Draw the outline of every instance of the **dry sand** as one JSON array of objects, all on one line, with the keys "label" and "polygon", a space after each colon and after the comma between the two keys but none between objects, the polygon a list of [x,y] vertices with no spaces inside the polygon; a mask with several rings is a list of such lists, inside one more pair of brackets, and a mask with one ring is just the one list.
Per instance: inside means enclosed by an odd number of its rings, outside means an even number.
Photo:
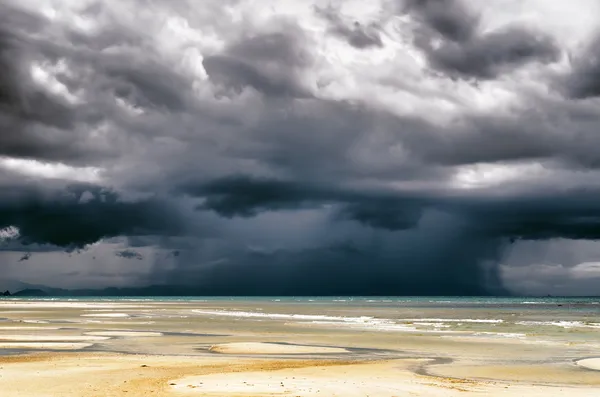
[{"label": "dry sand", "polygon": [[357,397],[387,397],[410,396],[437,397],[469,396],[544,397],[552,396],[561,397],[590,397],[599,395],[600,389],[591,387],[577,388],[560,388],[549,386],[520,384],[486,381],[478,381],[418,375],[411,372],[409,368],[417,364],[416,360],[392,360],[394,361],[324,367],[313,367],[295,368],[272,371],[226,373],[186,378],[173,381],[173,389],[179,393],[200,396],[289,396],[301,397],[322,396]]},{"label": "dry sand", "polygon": [[424,364],[426,360],[407,359],[372,362],[350,362],[327,360],[273,360],[247,359],[231,356],[178,357],[172,356],[149,356],[89,353],[53,354],[44,353],[30,356],[0,357],[0,387],[2,397],[78,397],[85,396],[96,397],[107,396],[116,397],[177,396],[246,397],[269,396],[309,397],[313,396],[374,397],[414,396],[433,397],[475,396],[536,397],[598,397],[600,389],[591,387],[560,387],[491,381],[478,381],[419,375],[411,371],[415,367]]},{"label": "dry sand", "polygon": [[219,344],[211,346],[209,350],[212,352],[228,354],[245,354],[268,355],[304,354],[320,354],[343,353],[348,353],[348,349],[330,347],[288,344],[272,343],[248,342],[242,342],[238,343],[233,343]]}]

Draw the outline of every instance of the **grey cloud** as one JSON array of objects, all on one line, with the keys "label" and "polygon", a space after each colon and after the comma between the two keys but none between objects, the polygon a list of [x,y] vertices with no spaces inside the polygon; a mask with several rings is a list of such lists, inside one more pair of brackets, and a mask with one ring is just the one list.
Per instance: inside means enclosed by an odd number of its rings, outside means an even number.
[{"label": "grey cloud", "polygon": [[47,22],[41,18],[4,4],[0,8],[0,128],[4,131],[0,137],[0,154],[23,157],[44,158],[68,157],[77,156],[73,149],[74,144],[68,140],[63,131],[73,126],[69,105],[64,101],[46,92],[34,83],[28,73],[28,52],[33,50],[27,32],[39,32]]},{"label": "grey cloud", "polygon": [[559,50],[554,42],[547,36],[519,27],[510,27],[498,30],[474,38],[466,42],[458,43],[449,42],[436,49],[427,49],[432,66],[451,75],[484,79],[493,78],[507,71],[530,62],[551,62],[557,59]]},{"label": "grey cloud", "polygon": [[502,266],[502,274],[511,285],[511,294],[517,294],[538,295],[545,296],[549,294],[557,296],[597,296],[600,292],[598,285],[598,281],[600,277],[600,266],[596,263],[583,263],[572,267],[559,264],[531,264],[522,267],[512,266]]},{"label": "grey cloud", "polygon": [[[600,164],[596,146],[600,114],[582,101],[523,93],[499,79],[495,81],[517,98],[508,109],[481,110],[462,97],[461,84],[430,74],[421,75],[433,101],[419,114],[410,113],[429,98],[397,100],[388,87],[374,86],[383,71],[333,65],[311,42],[319,39],[290,21],[269,27],[228,21],[224,10],[213,27],[209,16],[194,20],[193,13],[176,15],[193,26],[210,24],[208,31],[225,44],[223,50],[214,50],[213,42],[200,50],[209,81],[193,76],[161,49],[150,25],[135,30],[102,13],[110,3],[85,11],[104,22],[95,30],[77,31],[7,7],[0,35],[0,110],[0,125],[12,128],[0,140],[0,154],[39,160],[99,165],[103,169],[101,186],[68,187],[61,182],[0,174],[0,227],[17,226],[22,234],[18,242],[8,242],[0,250],[36,253],[28,265],[52,250],[81,248],[96,242],[126,244],[125,250],[106,249],[106,257],[136,258],[144,252],[143,261],[128,264],[152,265],[152,282],[189,281],[196,293],[285,294],[467,294],[504,293],[498,266],[512,239],[516,246],[530,240],[600,238],[600,208],[596,203],[595,175],[576,175],[574,168],[587,171]],[[479,16],[460,1],[405,1],[404,6],[418,25],[415,44],[427,57],[431,67],[452,77],[492,80],[528,62],[550,62],[558,53],[557,45],[542,34],[515,25],[483,33]],[[534,161],[548,167],[544,178],[532,175],[492,187],[457,189],[451,184],[459,166]],[[336,46],[376,49],[382,45],[378,24],[355,26],[331,10],[324,13]],[[40,86],[22,72],[35,62],[67,65],[55,78],[81,100],[72,103]],[[576,92],[593,87],[595,61],[577,61],[569,84]],[[345,76],[335,74],[340,70],[368,94],[356,99],[354,87],[344,93]],[[441,113],[452,107],[452,117],[442,123],[434,117],[439,99]],[[322,90],[310,80],[321,73],[333,82]],[[180,12],[180,3],[164,3],[164,12]],[[103,266],[101,255],[89,260],[89,267]],[[436,85],[449,84],[449,94],[436,93]],[[402,76],[402,64],[384,64]],[[137,109],[139,114],[123,109],[119,101]],[[157,249],[156,256],[145,252],[149,245]],[[247,95],[246,88],[261,95]]]},{"label": "grey cloud", "polygon": [[[481,33],[479,25],[479,16],[474,12],[461,0],[415,0],[404,3],[403,11],[412,14],[420,25],[416,31],[415,44],[426,53],[432,68],[454,77],[484,79],[492,79],[506,72],[531,62],[549,63],[556,60],[560,51],[557,45],[548,35],[520,26],[506,26],[490,32]],[[441,44],[436,40],[442,39]]]},{"label": "grey cloud", "polygon": [[[84,32],[58,24],[52,24],[42,17],[16,7],[3,5],[0,24],[0,126],[7,132],[0,137],[0,154],[15,157],[89,165],[113,160],[144,141],[137,138],[135,133],[145,121],[133,119],[117,101],[141,111],[172,114],[188,112],[195,107],[190,79],[155,50],[156,44],[145,35],[121,25],[109,14],[100,16],[104,7],[89,10],[90,16],[100,21],[97,29]],[[70,101],[34,80],[28,71],[36,64],[57,69],[51,78],[77,99]]]},{"label": "grey cloud", "polygon": [[188,106],[186,95],[190,83],[182,77],[169,71],[165,65],[161,65],[150,62],[146,62],[144,66],[136,67],[123,61],[120,65],[110,65],[107,69],[107,77],[113,79],[115,84],[114,93],[116,97],[124,99],[136,107],[144,109],[154,108],[176,112],[186,110]]},{"label": "grey cloud", "polygon": [[349,23],[343,19],[333,7],[324,8],[315,7],[316,14],[322,17],[330,23],[330,32],[340,37],[353,47],[359,49],[364,49],[374,47],[383,47],[380,30],[376,23],[365,26],[356,21]]},{"label": "grey cloud", "polygon": [[311,64],[311,54],[307,48],[307,38],[302,30],[289,24],[277,32],[262,33],[242,38],[228,47],[224,53],[207,56],[203,62],[205,69],[212,81],[234,91],[239,91],[246,87],[251,87],[264,94],[271,96],[280,96],[303,97],[310,96],[310,90],[302,80],[302,71]]},{"label": "grey cloud", "polygon": [[399,3],[403,12],[409,12],[416,16],[419,22],[446,39],[456,42],[466,42],[475,36],[479,25],[479,16],[474,12],[461,0],[407,0]]},{"label": "grey cloud", "polygon": [[24,10],[3,3],[0,7],[0,128],[4,131],[0,138],[0,155],[75,163],[84,163],[108,155],[103,148],[90,144],[89,130],[96,127],[94,122],[83,120],[81,115],[85,115],[80,106],[69,102],[64,98],[48,90],[33,79],[29,72],[35,62],[48,62],[55,64],[63,58],[54,54],[60,47],[53,43],[49,37],[52,26],[48,20]]},{"label": "grey cloud", "polygon": [[588,45],[582,53],[573,58],[573,70],[568,76],[565,82],[566,90],[568,95],[573,98],[582,99],[596,97],[600,97],[600,33],[596,38]]}]

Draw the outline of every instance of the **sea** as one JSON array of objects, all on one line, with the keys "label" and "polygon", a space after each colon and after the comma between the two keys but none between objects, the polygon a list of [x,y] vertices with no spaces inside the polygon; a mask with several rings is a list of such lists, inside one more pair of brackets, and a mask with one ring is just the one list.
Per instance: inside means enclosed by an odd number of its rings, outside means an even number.
[{"label": "sea", "polygon": [[56,306],[80,304],[99,305],[103,304],[132,305],[136,308],[124,313],[122,309],[115,308],[116,313],[127,318],[160,320],[161,316],[204,319],[215,321],[244,321],[248,324],[268,323],[272,326],[293,326],[323,330],[327,329],[392,333],[433,334],[456,337],[509,338],[528,340],[534,342],[537,338],[546,342],[569,343],[600,341],[600,298],[596,297],[397,297],[393,296],[367,297],[348,296],[328,297],[321,296],[307,297],[202,297],[195,296],[154,297],[41,297],[23,298],[5,297],[0,300],[20,302],[56,303]]}]

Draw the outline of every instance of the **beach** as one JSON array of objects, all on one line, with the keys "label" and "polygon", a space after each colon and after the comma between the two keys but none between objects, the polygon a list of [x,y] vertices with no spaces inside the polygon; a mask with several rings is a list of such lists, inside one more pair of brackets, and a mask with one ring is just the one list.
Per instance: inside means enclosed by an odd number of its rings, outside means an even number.
[{"label": "beach", "polygon": [[115,299],[102,298],[8,299],[0,300],[0,388],[2,397],[49,396],[341,396],[600,396],[600,323],[596,322],[597,305],[593,300],[495,299],[340,298],[189,298]]}]

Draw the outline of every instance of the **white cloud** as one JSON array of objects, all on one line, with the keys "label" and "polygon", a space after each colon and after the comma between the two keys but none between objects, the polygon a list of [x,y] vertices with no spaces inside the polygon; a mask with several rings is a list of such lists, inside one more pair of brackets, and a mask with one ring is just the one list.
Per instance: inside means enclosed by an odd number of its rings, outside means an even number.
[{"label": "white cloud", "polygon": [[101,177],[102,169],[94,167],[75,167],[60,163],[53,163],[27,159],[23,159],[0,157],[0,167],[26,176],[42,179],[62,179],[80,182],[99,182],[103,179]]}]

